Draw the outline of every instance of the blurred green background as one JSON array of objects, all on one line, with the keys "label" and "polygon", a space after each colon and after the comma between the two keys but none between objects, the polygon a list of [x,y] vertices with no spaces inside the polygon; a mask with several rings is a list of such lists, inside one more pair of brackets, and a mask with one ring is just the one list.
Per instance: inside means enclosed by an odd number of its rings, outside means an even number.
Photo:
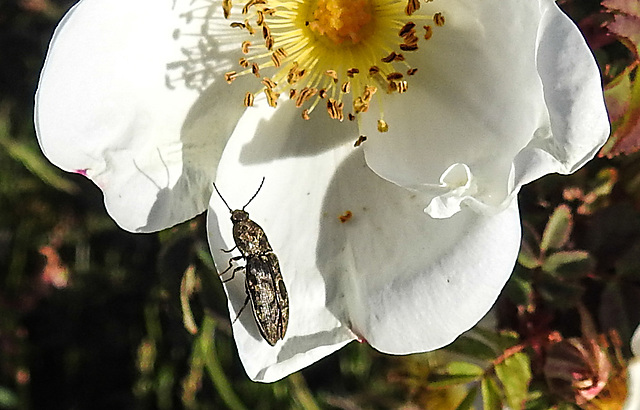
[{"label": "blurred green background", "polygon": [[[640,166],[635,153],[610,159],[599,158],[571,177],[548,176],[524,189],[520,198],[524,227],[524,240],[520,263],[493,313],[499,328],[473,331],[442,352],[403,357],[383,356],[364,344],[354,343],[297,374],[273,384],[254,383],[246,378],[231,336],[226,299],[208,251],[203,216],[159,234],[133,235],[119,229],[106,213],[99,188],[80,175],[66,174],[49,164],[39,150],[32,123],[34,91],[49,39],[57,22],[73,2],[63,0],[0,0],[0,409],[97,409],[248,408],[252,409],[313,408],[366,409],[471,408],[475,396],[487,408],[500,408],[503,403],[528,409],[569,408],[618,408],[625,395],[624,373],[629,337],[640,320],[638,305],[640,298]],[[602,33],[601,23],[606,19],[597,0],[574,0],[561,3],[587,34],[608,81],[635,63],[629,48]],[[580,404],[579,391],[550,377],[550,367],[566,370],[563,342],[578,336],[582,342],[596,341],[609,366],[593,368],[594,356],[573,358],[571,363],[593,378],[606,378],[607,384],[595,401]]]}]

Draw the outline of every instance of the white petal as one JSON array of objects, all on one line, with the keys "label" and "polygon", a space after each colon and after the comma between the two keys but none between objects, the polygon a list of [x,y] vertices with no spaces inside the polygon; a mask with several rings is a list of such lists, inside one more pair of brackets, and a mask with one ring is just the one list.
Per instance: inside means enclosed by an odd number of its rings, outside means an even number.
[{"label": "white petal", "polygon": [[[386,133],[378,133],[369,121],[364,121],[365,131],[370,138],[364,146],[368,163],[375,172],[389,180],[411,188],[419,187],[432,198],[444,195],[437,183],[452,164],[463,164],[469,168],[477,189],[473,196],[466,192],[452,193],[440,202],[451,206],[447,212],[438,207],[434,217],[456,213],[462,202],[477,202],[475,208],[488,212],[498,212],[509,204],[522,184],[550,172],[571,172],[593,155],[606,138],[608,129],[599,74],[592,56],[578,30],[550,0],[478,1],[452,0],[428,4],[432,9],[445,12],[446,25],[434,28],[433,37],[411,56],[420,58],[417,74],[410,79],[408,93],[385,98],[383,109],[390,130]],[[557,37],[560,32],[564,36],[561,42]],[[550,70],[555,63],[555,73]],[[561,93],[552,91],[561,88]]]},{"label": "white petal", "polygon": [[[343,158],[354,149],[350,135],[346,146],[343,138],[345,126],[320,115],[309,123],[300,121],[300,111],[291,104],[282,104],[276,111],[268,107],[260,109],[258,100],[255,107],[249,109],[231,138],[220,163],[216,183],[227,203],[234,209],[241,208],[253,195],[265,176],[264,186],[253,201],[246,208],[252,219],[264,229],[278,258],[290,301],[290,319],[285,339],[272,348],[261,337],[248,307],[234,324],[234,336],[242,362],[249,377],[257,381],[272,382],[311,364],[338,349],[357,337],[340,320],[342,312],[333,311],[334,305],[331,301],[337,284],[318,270],[317,263],[325,258],[317,256],[320,225],[328,219],[335,223],[339,214],[321,217],[324,210],[323,199],[330,181]],[[220,250],[233,248],[232,227],[228,210],[219,198],[213,194],[208,215],[208,228],[211,250],[219,270],[226,269],[230,255]],[[240,275],[226,284],[231,319],[235,318],[245,301],[244,276]],[[325,129],[330,137],[320,139],[309,125]],[[307,126],[290,127],[291,123]],[[263,122],[272,115],[271,121]]]},{"label": "white petal", "polygon": [[537,59],[538,71],[543,84],[544,96],[549,115],[549,125],[536,131],[535,137],[518,155],[515,160],[515,185],[519,187],[551,172],[566,174],[574,172],[594,156],[607,139],[610,129],[607,112],[605,107],[599,70],[591,53],[581,34],[569,18],[553,2],[541,1],[542,4],[548,3],[542,18],[538,40]]},{"label": "white petal", "polygon": [[[360,308],[365,312],[378,312],[366,316],[362,331],[373,346],[383,352],[401,354],[431,350],[444,346],[477,323],[491,308],[511,273],[516,259],[520,243],[520,223],[515,200],[506,210],[492,216],[484,216],[466,208],[450,219],[436,220],[419,220],[412,229],[424,234],[419,240],[412,234],[417,243],[406,244],[403,252],[391,255],[370,280],[354,282],[359,288],[355,293],[361,295],[366,304]],[[358,268],[365,271],[374,267],[366,265]],[[419,217],[417,213],[413,217],[417,222]]]},{"label": "white petal", "polygon": [[638,326],[633,335],[631,341],[631,350],[636,357],[629,361],[627,372],[628,372],[628,394],[623,409],[626,410],[635,410],[640,409],[640,326]]},{"label": "white petal", "polygon": [[43,151],[54,164],[66,170],[85,174],[97,183],[104,192],[107,209],[122,228],[133,231],[150,231],[164,228],[185,220],[204,210],[210,197],[212,180],[224,145],[242,111],[242,88],[229,86],[223,81],[218,81],[203,92],[187,87],[185,82],[169,84],[167,78],[177,74],[168,67],[186,59],[179,48],[189,46],[189,31],[198,31],[198,27],[186,27],[177,5],[172,9],[171,2],[158,2],[154,0],[83,0],[73,7],[61,22],[54,35],[42,73],[36,99],[35,127]]},{"label": "white petal", "polygon": [[631,342],[631,349],[634,355],[638,357],[640,357],[640,326],[638,326],[635,331],[632,337]]},{"label": "white petal", "polygon": [[627,383],[628,392],[626,400],[623,407],[623,410],[636,410],[640,409],[640,358],[638,357],[630,360],[627,371],[628,378]]},{"label": "white petal", "polygon": [[440,181],[440,187],[445,192],[433,198],[425,210],[426,213],[435,218],[449,218],[461,210],[461,203],[460,198],[470,197],[477,192],[477,186],[468,166],[464,164],[460,164],[456,163],[449,167],[442,175]]},{"label": "white petal", "polygon": [[[232,208],[241,208],[255,192],[263,176],[267,178],[262,189],[247,208],[253,220],[263,227],[279,260],[290,299],[290,320],[286,338],[273,347],[262,341],[251,315],[244,312],[234,326],[234,334],[245,369],[251,378],[262,381],[273,381],[312,363],[358,336],[379,350],[400,354],[435,349],[451,341],[478,321],[492,305],[513,268],[519,245],[519,219],[515,204],[491,218],[466,210],[447,220],[432,219],[423,212],[424,195],[407,190],[378,177],[366,166],[362,150],[354,148],[352,139],[342,140],[341,125],[320,115],[297,127],[291,128],[300,114],[291,104],[285,104],[276,111],[271,121],[256,121],[257,109],[242,118],[242,128],[232,136],[221,161],[217,180],[220,190]],[[212,251],[219,268],[225,270],[229,256],[218,249],[233,247],[229,212],[219,198],[213,197],[209,216],[209,232]],[[236,278],[227,284],[232,318],[246,299],[241,279]],[[344,222],[340,219],[348,210],[353,215]]]}]

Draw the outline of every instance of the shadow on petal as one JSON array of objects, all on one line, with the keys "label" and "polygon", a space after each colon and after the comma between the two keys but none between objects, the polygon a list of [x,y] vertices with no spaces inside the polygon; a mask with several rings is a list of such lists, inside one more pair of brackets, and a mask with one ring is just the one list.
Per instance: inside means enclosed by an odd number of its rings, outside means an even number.
[{"label": "shadow on petal", "polygon": [[[301,118],[301,109],[295,107],[294,101],[280,100],[277,109],[267,108],[269,118],[262,117],[257,124],[254,137],[241,150],[240,161],[246,165],[272,162],[277,159],[314,156],[320,153],[328,151],[347,142],[358,138],[357,126],[346,121],[341,122],[329,118],[327,114],[320,108],[315,112],[311,119],[306,121]],[[250,117],[255,108],[247,109],[247,114],[241,121],[251,121]]]},{"label": "shadow on petal", "polygon": [[[324,210],[317,250],[318,269],[325,277],[327,304],[336,316],[341,317],[352,324],[355,333],[367,337],[362,332],[369,324],[371,315],[382,314],[372,302],[372,297],[391,287],[393,283],[408,282],[427,264],[436,262],[440,255],[453,247],[467,219],[463,216],[450,219],[443,223],[431,218],[423,212],[424,197],[381,179],[368,168],[360,152],[354,152],[339,167],[327,191],[323,205]],[[338,218],[349,210],[353,216],[344,223]],[[448,278],[434,277],[435,281],[444,281]]]},{"label": "shadow on petal", "polygon": [[[166,228],[163,222],[169,220],[179,222],[192,217],[191,213],[182,214],[182,209],[205,209],[213,190],[212,182],[215,178],[216,171],[225,146],[244,111],[242,104],[229,104],[224,102],[229,100],[241,101],[240,89],[231,87],[223,82],[217,81],[204,90],[190,108],[181,128],[180,137],[181,145],[165,146],[162,153],[158,147],[160,159],[155,165],[162,164],[167,175],[166,182],[159,183],[146,174],[146,178],[156,186],[158,192],[149,213],[146,225],[137,230],[150,231]],[[167,162],[172,163],[176,161],[170,158],[181,154],[182,171],[178,177],[171,175]],[[138,172],[145,173],[140,167],[136,166]]]},{"label": "shadow on petal", "polygon": [[[448,343],[479,320],[494,302],[513,267],[519,246],[519,220],[516,206],[511,207],[499,217],[485,217],[465,208],[451,218],[440,220],[432,219],[423,212],[423,197],[385,181],[370,171],[359,152],[347,158],[338,169],[328,189],[324,202],[320,235],[316,252],[319,272],[324,276],[327,308],[374,347],[382,351],[401,354],[435,349]],[[342,223],[339,218],[346,210],[351,212],[351,218]]]}]

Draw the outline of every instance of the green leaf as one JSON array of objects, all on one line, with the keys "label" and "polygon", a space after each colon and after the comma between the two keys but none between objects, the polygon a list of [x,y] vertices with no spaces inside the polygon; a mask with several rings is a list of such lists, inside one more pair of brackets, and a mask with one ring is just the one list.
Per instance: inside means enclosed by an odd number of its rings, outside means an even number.
[{"label": "green leaf", "polygon": [[195,267],[191,264],[185,271],[183,275],[180,287],[180,300],[182,311],[183,324],[186,330],[193,335],[197,334],[198,330],[189,302],[189,300],[196,291],[198,287],[198,281],[195,272]]},{"label": "green leaf", "polygon": [[593,187],[590,192],[593,195],[597,197],[607,196],[611,194],[613,188],[618,181],[618,172],[616,168],[603,168],[597,173],[593,182],[594,183]]},{"label": "green leaf", "polygon": [[528,392],[528,387],[532,377],[529,357],[524,353],[517,353],[508,357],[502,362],[496,365],[495,370],[498,377],[503,386],[507,404],[510,408],[514,410],[522,408],[527,398]]},{"label": "green leaf", "polygon": [[246,409],[243,403],[237,395],[220,362],[214,341],[215,327],[215,321],[212,317],[208,315],[204,317],[199,336],[194,340],[193,355],[197,355],[204,360],[205,367],[212,382],[218,393],[229,409],[240,410]]},{"label": "green leaf", "polygon": [[553,407],[550,403],[550,396],[547,392],[546,385],[544,390],[531,390],[530,389],[528,397],[524,408],[527,410],[549,410]]},{"label": "green leaf", "polygon": [[300,372],[295,372],[297,373],[290,374],[287,379],[291,387],[291,393],[299,404],[302,409],[309,410],[320,410],[320,407],[316,401],[314,395],[310,390],[304,378]]},{"label": "green leaf", "polygon": [[568,279],[579,279],[584,277],[593,272],[595,268],[595,259],[586,251],[575,250],[577,251],[565,251],[557,252],[549,256],[545,261],[542,267],[544,271],[558,277]]},{"label": "green leaf", "polygon": [[453,343],[444,348],[445,350],[457,353],[474,358],[485,360],[493,360],[499,353],[483,341],[466,335],[462,335],[456,339]]},{"label": "green leaf", "polygon": [[434,388],[441,388],[470,383],[479,380],[480,377],[476,375],[454,375],[446,374],[430,373],[428,381],[429,387]]},{"label": "green leaf", "polygon": [[429,375],[429,383],[430,387],[438,388],[467,383],[479,380],[484,373],[484,369],[478,365],[465,362],[456,361],[447,363],[444,367]]},{"label": "green leaf", "polygon": [[505,292],[509,299],[515,304],[519,306],[529,306],[531,302],[530,294],[531,295],[533,291],[531,282],[517,273],[516,271],[512,276],[507,283],[505,287]]},{"label": "green leaf", "polygon": [[574,308],[583,295],[585,291],[584,287],[578,283],[564,282],[550,275],[546,275],[538,284],[537,288],[540,295],[543,298],[552,305],[561,309]]},{"label": "green leaf", "polygon": [[484,410],[502,410],[502,401],[499,392],[498,388],[495,381],[492,377],[487,377],[482,380],[481,385],[483,402],[483,406]]},{"label": "green leaf", "polygon": [[536,254],[533,248],[527,243],[523,242],[521,246],[520,252],[519,252],[517,260],[519,264],[528,269],[534,269],[540,266],[542,263],[540,259]]},{"label": "green leaf", "polygon": [[571,210],[568,205],[562,204],[555,209],[548,222],[545,228],[540,246],[541,250],[545,252],[550,249],[559,249],[563,247],[569,239],[573,226],[573,220]]},{"label": "green leaf", "polygon": [[72,194],[78,192],[78,187],[72,182],[63,177],[43,156],[41,153],[25,143],[13,139],[9,136],[6,121],[0,121],[0,147],[4,149],[13,159],[20,163],[33,174],[47,184],[59,190]]},{"label": "green leaf", "polygon": [[209,270],[213,272],[217,272],[210,250],[205,246],[199,244],[196,247],[196,255],[199,261],[203,263]]},{"label": "green leaf", "polygon": [[12,408],[17,407],[19,403],[17,395],[12,391],[0,385],[0,408]]},{"label": "green leaf", "polygon": [[521,247],[518,257],[518,263],[528,269],[534,269],[540,266],[542,262],[539,254],[540,240],[539,236],[535,231],[533,227],[526,223],[523,223],[523,233]]},{"label": "green leaf", "polygon": [[457,406],[455,410],[467,410],[471,409],[473,405],[479,389],[477,385],[472,388],[469,391],[465,397],[459,405]]},{"label": "green leaf", "polygon": [[628,109],[631,97],[632,83],[631,76],[633,71],[633,67],[627,67],[624,71],[619,74],[606,85],[605,93],[605,98],[612,121],[619,121],[625,114],[627,109]]},{"label": "green leaf", "polygon": [[485,329],[481,327],[477,327],[472,330],[476,333],[481,337],[485,339],[490,343],[494,344],[499,351],[503,351],[515,345],[519,342],[519,336],[516,332],[510,331],[502,331],[498,333],[495,330]]},{"label": "green leaf", "polygon": [[446,372],[451,375],[455,375],[464,376],[462,375],[471,376],[479,376],[484,373],[484,369],[476,364],[465,362],[458,361],[449,362],[446,366]]}]

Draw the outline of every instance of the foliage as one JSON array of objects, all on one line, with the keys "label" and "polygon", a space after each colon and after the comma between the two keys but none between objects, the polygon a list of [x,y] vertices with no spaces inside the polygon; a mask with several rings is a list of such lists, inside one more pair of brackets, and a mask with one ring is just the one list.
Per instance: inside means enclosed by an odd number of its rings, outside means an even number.
[{"label": "foliage", "polygon": [[637,79],[639,16],[635,0],[605,0],[602,7],[595,1],[564,0],[563,6],[581,25],[601,65],[607,84],[606,97],[614,128],[613,137],[596,160],[571,177],[549,176],[524,188],[520,201],[524,222],[522,247],[515,272],[493,312],[494,323],[483,323],[445,348],[434,353],[397,357],[381,355],[364,344],[354,344],[287,379],[268,385],[252,383],[245,377],[233,343],[224,293],[206,245],[203,216],[156,235],[131,235],[119,229],[105,213],[100,191],[82,176],[63,174],[46,162],[37,145],[31,123],[32,97],[49,36],[70,1],[25,0],[0,4],[0,278],[0,408],[248,408],[259,409],[282,408],[443,408],[530,409],[619,408],[625,396],[625,372],[630,336],[640,321],[640,258],[640,164],[638,157],[640,83]]}]

